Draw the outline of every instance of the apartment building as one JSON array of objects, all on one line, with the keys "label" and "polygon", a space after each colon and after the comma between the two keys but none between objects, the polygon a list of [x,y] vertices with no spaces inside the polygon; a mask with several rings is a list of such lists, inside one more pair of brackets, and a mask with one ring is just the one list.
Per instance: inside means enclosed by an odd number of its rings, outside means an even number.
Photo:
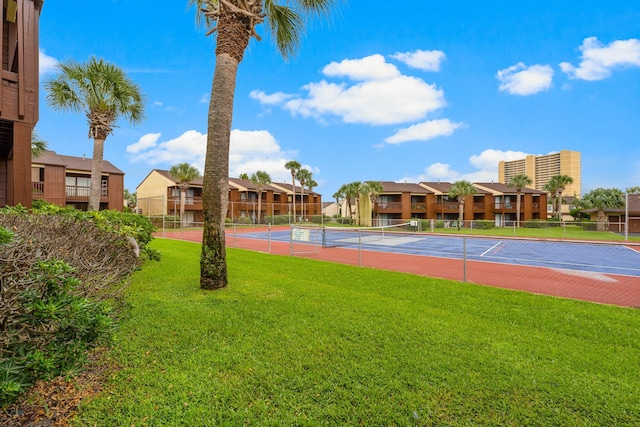
[{"label": "apartment building", "polygon": [[[293,220],[293,195],[295,190],[296,204],[296,218],[321,215],[322,203],[320,194],[307,190],[297,186],[293,188],[291,184],[279,183],[264,184],[260,190],[257,185],[249,180],[234,178],[229,178],[229,202],[226,216],[236,222],[265,222],[271,216],[289,216]],[[138,211],[145,216],[180,216],[180,183],[165,170],[153,169],[137,188]],[[203,222],[203,213],[202,196],[203,178],[198,178],[188,183],[186,192],[185,215],[182,221],[191,222]]]},{"label": "apartment building", "polygon": [[0,21],[0,50],[2,57],[2,64],[0,88],[0,207],[20,204],[30,208],[32,197],[31,172],[31,137],[33,129],[38,120],[39,78],[39,43],[38,38],[40,13],[43,5],[42,0],[3,0],[3,15]]},{"label": "apartment building", "polygon": [[[90,158],[61,155],[48,150],[31,162],[30,189],[31,200],[44,200],[55,205],[74,207],[80,210],[87,210],[90,195],[91,167],[92,160]],[[103,160],[101,187],[101,194],[100,209],[109,209],[122,211],[124,204],[124,172],[108,161]]]},{"label": "apartment building", "polygon": [[[400,220],[407,221],[413,218],[455,221],[459,219],[459,205],[457,199],[449,196],[449,192],[453,184],[448,182],[399,183],[382,181],[383,191],[378,194],[373,204],[372,214],[376,224],[381,225],[391,224]],[[517,220],[517,199],[518,195],[516,189],[500,183],[474,183],[475,193],[467,197],[464,204],[464,220],[487,220],[494,221],[497,226],[502,226]],[[521,202],[520,220],[547,219],[547,193],[525,187],[520,194]]]},{"label": "apartment building", "polygon": [[499,174],[498,181],[506,185],[512,177],[519,174],[525,174],[533,181],[531,188],[544,192],[544,187],[554,175],[565,175],[569,176],[573,179],[573,183],[566,186],[563,194],[567,196],[575,196],[579,197],[581,194],[581,153],[577,151],[563,150],[559,152],[540,156],[530,155],[523,159],[511,161],[499,161]]}]

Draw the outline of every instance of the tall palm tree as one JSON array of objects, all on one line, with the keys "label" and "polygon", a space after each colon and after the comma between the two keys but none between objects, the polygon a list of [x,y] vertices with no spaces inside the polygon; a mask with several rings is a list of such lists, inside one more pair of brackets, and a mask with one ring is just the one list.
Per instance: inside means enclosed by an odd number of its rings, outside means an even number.
[{"label": "tall palm tree", "polygon": [[606,223],[607,219],[604,210],[614,208],[620,208],[625,205],[624,194],[618,189],[610,189],[598,188],[593,190],[584,196],[582,200],[591,207],[597,209],[597,227],[598,231],[606,231],[607,227]]},{"label": "tall palm tree", "polygon": [[336,204],[338,208],[338,213],[339,217],[342,217],[342,214],[340,202],[344,197],[344,186],[342,186],[331,196],[336,200]]},{"label": "tall palm tree", "polygon": [[261,40],[255,27],[266,21],[278,50],[285,58],[290,56],[297,50],[304,28],[305,16],[328,16],[339,0],[189,0],[189,4],[197,8],[197,23],[203,23],[208,27],[207,36],[216,33],[216,61],[209,107],[207,142],[203,188],[204,232],[200,266],[201,270],[200,285],[202,289],[213,289],[225,287],[228,283],[224,231],[224,223],[228,202],[228,180],[229,148],[235,86],[238,68],[251,37]]},{"label": "tall palm tree", "polygon": [[510,178],[508,185],[516,189],[517,197],[516,205],[517,217],[516,223],[518,229],[520,226],[521,199],[521,194],[523,189],[534,182],[525,174],[518,174]]},{"label": "tall palm tree", "polygon": [[295,178],[297,173],[302,167],[300,163],[294,160],[290,160],[284,165],[286,169],[291,172],[293,197],[292,199],[293,207],[293,222],[295,222],[296,214],[296,207],[295,200],[296,196],[295,185]]},{"label": "tall palm tree", "polygon": [[555,179],[558,197],[557,203],[558,221],[562,220],[562,214],[561,210],[562,202],[562,194],[566,186],[573,183],[573,178],[567,175],[556,175],[551,178],[552,180]]},{"label": "tall palm tree", "polygon": [[558,181],[552,178],[543,186],[543,190],[547,192],[551,198],[552,212],[552,216],[557,217],[556,209],[557,205],[556,201],[558,192]]},{"label": "tall palm tree", "polygon": [[458,229],[460,229],[464,216],[464,208],[465,198],[476,193],[476,190],[470,182],[465,180],[461,180],[453,183],[453,184],[449,191],[449,196],[457,198],[459,206],[459,212]]},{"label": "tall palm tree", "polygon": [[87,116],[89,125],[89,137],[94,140],[92,163],[90,194],[88,210],[99,210],[101,194],[101,181],[104,145],[106,139],[113,131],[116,122],[121,116],[133,124],[137,124],[141,122],[144,116],[144,100],[138,85],[128,78],[124,71],[115,65],[98,58],[92,57],[85,63],[78,63],[71,61],[58,64],[60,74],[44,83],[44,87],[47,92],[47,102],[55,110],[82,112]]},{"label": "tall palm tree", "polygon": [[301,214],[303,222],[305,217],[304,202],[304,190],[306,185],[312,178],[312,172],[307,169],[302,169],[298,170],[296,174],[296,178],[300,184],[301,190]]},{"label": "tall palm tree", "polygon": [[355,200],[357,199],[359,190],[362,184],[360,181],[353,181],[353,182],[346,184],[341,187],[341,190],[344,195],[347,204],[348,216],[351,220],[353,217],[352,206]]},{"label": "tall palm tree", "polygon": [[267,172],[263,171],[257,171],[251,175],[250,179],[253,184],[257,186],[258,190],[258,209],[257,224],[261,223],[261,208],[262,194],[264,186],[270,184],[272,181],[270,176]]},{"label": "tall palm tree", "polygon": [[169,173],[177,182],[180,192],[180,218],[182,226],[185,226],[185,220],[184,216],[186,201],[186,195],[190,182],[200,177],[200,173],[197,168],[187,163],[180,163],[170,167]]},{"label": "tall palm tree", "polygon": [[373,181],[369,181],[360,186],[358,197],[358,213],[359,219],[358,224],[366,226],[372,226],[372,217],[373,203],[378,194],[383,191],[383,187],[381,183]]}]

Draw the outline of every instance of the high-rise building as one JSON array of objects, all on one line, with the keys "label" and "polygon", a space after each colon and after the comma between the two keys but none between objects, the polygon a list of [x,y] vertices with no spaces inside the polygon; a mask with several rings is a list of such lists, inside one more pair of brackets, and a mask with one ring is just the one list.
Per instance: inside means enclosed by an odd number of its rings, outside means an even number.
[{"label": "high-rise building", "polygon": [[573,183],[566,186],[562,195],[571,196],[581,196],[581,154],[577,151],[563,150],[559,152],[540,156],[530,155],[523,159],[511,161],[501,161],[499,164],[499,182],[507,184],[512,177],[519,174],[526,174],[534,183],[529,187],[542,191],[551,178],[556,175],[568,175],[573,179]]}]

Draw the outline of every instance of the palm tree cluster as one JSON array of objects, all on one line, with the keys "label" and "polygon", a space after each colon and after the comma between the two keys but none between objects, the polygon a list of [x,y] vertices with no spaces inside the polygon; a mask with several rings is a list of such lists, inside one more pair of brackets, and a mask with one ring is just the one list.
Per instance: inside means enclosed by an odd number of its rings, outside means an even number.
[{"label": "palm tree cluster", "polygon": [[516,205],[516,214],[517,216],[516,221],[516,225],[518,229],[520,227],[521,207],[521,196],[522,190],[534,182],[525,174],[519,174],[512,177],[507,185],[516,189],[517,196]]},{"label": "palm tree cluster", "polygon": [[550,194],[552,199],[553,215],[559,222],[561,219],[562,193],[567,185],[573,183],[573,178],[567,175],[556,175],[551,177],[550,181],[542,188]]},{"label": "palm tree cluster", "polygon": [[459,218],[457,226],[459,230],[463,224],[464,212],[464,208],[465,200],[467,196],[474,195],[477,191],[471,182],[464,180],[460,180],[453,183],[448,193],[449,196],[457,199],[459,207]]},{"label": "palm tree cluster", "polygon": [[259,170],[250,176],[250,180],[253,184],[257,186],[258,192],[258,204],[257,223],[261,223],[261,209],[262,195],[264,187],[272,182],[271,177],[267,172]]},{"label": "palm tree cluster", "polygon": [[303,168],[301,164],[294,160],[290,160],[283,166],[291,172],[292,182],[292,188],[293,196],[292,200],[294,223],[297,217],[296,202],[296,180],[299,182],[301,190],[301,206],[300,210],[301,214],[300,219],[304,220],[306,216],[305,214],[304,201],[304,189],[307,188],[310,192],[319,185],[313,178],[313,174],[310,170]]},{"label": "palm tree cluster", "polygon": [[357,225],[372,226],[372,219],[373,205],[377,196],[383,191],[383,187],[381,183],[373,181],[362,182],[360,181],[355,181],[341,186],[333,195],[339,205],[342,200],[347,204],[348,218],[353,219],[354,214],[352,206],[356,205],[355,220]]}]

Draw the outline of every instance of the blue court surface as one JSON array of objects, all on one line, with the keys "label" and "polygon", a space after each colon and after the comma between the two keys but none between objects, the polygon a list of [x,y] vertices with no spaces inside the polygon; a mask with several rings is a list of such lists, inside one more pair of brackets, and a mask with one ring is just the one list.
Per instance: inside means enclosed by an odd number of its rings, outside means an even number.
[{"label": "blue court surface", "polygon": [[465,250],[467,260],[480,261],[581,271],[597,273],[604,273],[640,277],[640,245],[636,244],[584,243],[580,242],[556,241],[451,235],[440,235],[424,233],[382,232],[359,230],[308,228],[293,228],[292,230],[235,234],[235,238],[243,238],[289,242],[322,246],[326,248],[338,247],[403,254],[460,259],[464,258]]}]

